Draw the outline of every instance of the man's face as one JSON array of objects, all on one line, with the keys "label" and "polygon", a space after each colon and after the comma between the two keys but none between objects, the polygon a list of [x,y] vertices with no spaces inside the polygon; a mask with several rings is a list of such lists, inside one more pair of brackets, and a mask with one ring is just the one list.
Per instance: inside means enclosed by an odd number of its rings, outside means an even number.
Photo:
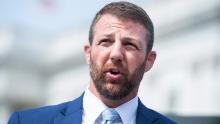
[{"label": "man's face", "polygon": [[90,47],[89,45],[85,47],[85,52],[87,60],[90,65],[90,73],[92,81],[95,87],[99,94],[109,99],[113,100],[117,100],[123,98],[127,96],[132,92],[136,94],[144,73],[144,72],[149,70],[151,67],[155,58],[155,53],[151,52],[147,54],[146,51],[146,37],[148,32],[143,26],[138,23],[132,21],[126,20],[128,21],[123,21],[114,16],[110,14],[104,14],[99,20],[95,26],[94,31],[94,37],[92,45]]}]

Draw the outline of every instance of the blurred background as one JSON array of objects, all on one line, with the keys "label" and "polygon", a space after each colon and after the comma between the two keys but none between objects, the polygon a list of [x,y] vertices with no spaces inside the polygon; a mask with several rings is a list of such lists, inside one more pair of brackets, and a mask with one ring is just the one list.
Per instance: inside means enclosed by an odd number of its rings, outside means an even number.
[{"label": "blurred background", "polygon": [[[88,43],[88,30],[91,22],[96,12],[107,3],[113,0],[18,0],[0,0],[0,124],[6,124],[11,112],[18,110],[56,104],[63,102],[72,100],[80,95],[88,85],[89,79],[89,72],[83,54],[83,48],[84,44]],[[189,124],[220,124],[220,36],[220,0],[129,0],[132,2],[144,8],[153,20],[155,27],[155,44],[154,49],[158,54],[156,62],[152,70],[146,74],[141,84],[139,95],[146,106],[169,116],[180,123]]]}]

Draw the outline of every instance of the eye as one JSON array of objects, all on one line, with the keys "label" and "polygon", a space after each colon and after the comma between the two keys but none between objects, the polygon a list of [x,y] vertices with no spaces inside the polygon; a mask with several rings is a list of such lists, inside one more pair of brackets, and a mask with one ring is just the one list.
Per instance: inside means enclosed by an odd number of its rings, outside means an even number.
[{"label": "eye", "polygon": [[112,43],[113,42],[109,39],[103,39],[99,41],[98,44],[99,45],[106,47],[110,46]]},{"label": "eye", "polygon": [[126,49],[131,50],[137,50],[138,49],[137,45],[134,45],[136,44],[129,42],[127,42],[123,45],[125,45]]}]

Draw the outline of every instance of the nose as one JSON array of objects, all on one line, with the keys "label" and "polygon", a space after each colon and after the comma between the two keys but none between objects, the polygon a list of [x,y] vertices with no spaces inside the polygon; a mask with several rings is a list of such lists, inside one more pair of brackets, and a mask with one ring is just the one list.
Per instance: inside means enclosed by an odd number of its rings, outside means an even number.
[{"label": "nose", "polygon": [[124,51],[121,43],[117,43],[115,42],[111,49],[110,54],[110,58],[113,63],[117,63],[122,61],[124,56]]}]

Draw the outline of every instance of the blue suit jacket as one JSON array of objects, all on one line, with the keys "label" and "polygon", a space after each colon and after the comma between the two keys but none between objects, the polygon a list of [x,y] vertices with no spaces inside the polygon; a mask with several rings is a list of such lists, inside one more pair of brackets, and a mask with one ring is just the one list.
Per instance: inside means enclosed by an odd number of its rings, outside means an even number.
[{"label": "blue suit jacket", "polygon": [[[83,99],[83,95],[80,96],[80,97],[70,102],[63,103],[58,105],[44,107],[35,109],[19,111],[13,113],[8,122],[8,124],[81,124],[82,120],[83,107],[82,103]],[[136,124],[175,124],[175,123],[164,116],[154,111],[147,108],[142,104],[140,100],[139,99],[138,107],[137,111]]]}]

